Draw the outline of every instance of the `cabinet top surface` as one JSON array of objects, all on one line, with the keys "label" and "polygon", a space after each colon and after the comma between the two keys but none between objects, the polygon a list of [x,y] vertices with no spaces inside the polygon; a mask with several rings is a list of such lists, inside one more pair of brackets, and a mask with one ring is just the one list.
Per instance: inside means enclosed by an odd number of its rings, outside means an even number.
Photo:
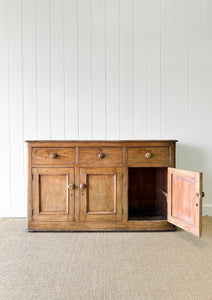
[{"label": "cabinet top surface", "polygon": [[147,143],[158,142],[156,143],[165,142],[178,142],[178,140],[25,140],[26,143],[77,143],[75,144],[80,143]]}]

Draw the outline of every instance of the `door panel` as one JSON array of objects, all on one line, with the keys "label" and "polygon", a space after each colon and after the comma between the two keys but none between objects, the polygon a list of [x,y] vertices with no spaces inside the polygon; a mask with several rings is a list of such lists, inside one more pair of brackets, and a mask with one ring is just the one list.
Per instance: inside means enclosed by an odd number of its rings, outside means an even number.
[{"label": "door panel", "polygon": [[183,170],[172,168],[168,168],[168,221],[173,224],[178,226],[198,236],[201,236],[202,212],[202,173]]},{"label": "door panel", "polygon": [[[74,211],[73,213],[74,201],[74,189],[70,189],[74,187],[74,168],[33,168],[33,213],[33,220],[38,221],[73,221]],[[73,186],[70,185],[73,184]]]},{"label": "door panel", "polygon": [[121,213],[122,209],[122,168],[80,168],[80,181],[81,215],[81,221],[120,221],[122,217]]}]

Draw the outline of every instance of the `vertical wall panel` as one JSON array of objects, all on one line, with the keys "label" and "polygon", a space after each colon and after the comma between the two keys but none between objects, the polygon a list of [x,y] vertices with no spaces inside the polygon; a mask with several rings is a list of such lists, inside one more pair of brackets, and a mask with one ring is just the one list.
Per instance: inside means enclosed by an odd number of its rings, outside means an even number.
[{"label": "vertical wall panel", "polygon": [[64,1],[58,0],[50,0],[50,44],[51,54],[50,58],[51,70],[50,76],[51,84],[51,138],[57,140],[64,139],[64,127],[65,123],[64,106],[64,70],[64,32],[63,28],[64,12]]},{"label": "vertical wall panel", "polygon": [[203,74],[202,65],[203,54],[202,52],[203,48],[202,37],[202,0],[193,0],[192,5],[190,0],[189,15],[189,123],[189,139],[190,149],[192,147],[192,151],[190,151],[189,160],[189,165],[193,165],[197,170],[202,170],[202,161],[198,158],[202,157],[202,91],[202,78]]},{"label": "vertical wall panel", "polygon": [[175,2],[175,55],[174,53],[175,61],[175,83],[174,87],[175,93],[174,92],[175,100],[175,136],[180,142],[178,146],[177,157],[177,166],[181,168],[189,168],[188,162],[189,154],[188,144],[189,140],[189,119],[188,115],[189,111],[189,25],[188,19],[189,13],[189,0],[180,0]]},{"label": "vertical wall panel", "polygon": [[92,127],[92,113],[93,109],[92,102],[92,51],[91,42],[92,38],[91,33],[91,16],[92,4],[91,0],[78,0],[78,20],[79,58],[79,138],[87,140],[93,138]]},{"label": "vertical wall panel", "polygon": [[23,139],[178,139],[177,150],[177,168],[204,171],[204,188],[206,195],[204,202],[204,213],[212,214],[211,189],[212,141],[210,131],[212,127],[211,107],[212,89],[211,81],[212,75],[212,7],[211,0],[55,0],[0,0],[0,142],[1,187],[0,192],[0,216],[26,216],[26,204],[25,200],[27,155]]},{"label": "vertical wall panel", "polygon": [[206,199],[204,200],[204,204],[207,205],[210,210],[206,211],[212,215],[212,184],[211,186],[212,178],[212,137],[211,133],[212,123],[212,83],[212,54],[212,17],[211,19],[212,11],[212,2],[209,0],[203,0],[203,15],[204,19],[203,42],[203,106],[202,121],[203,129],[202,133],[203,139],[203,149],[201,159],[203,164],[204,176],[204,190],[206,194]]},{"label": "vertical wall panel", "polygon": [[133,6],[134,2],[130,0],[121,0],[120,3],[120,139],[129,139],[134,137],[133,118],[134,105],[133,84],[133,31],[134,15],[134,11]]},{"label": "vertical wall panel", "polygon": [[120,29],[119,0],[107,0],[106,3],[106,53],[106,96],[106,139],[119,139],[119,132],[120,112],[119,108],[120,108],[119,80],[119,53],[120,49],[119,36]]},{"label": "vertical wall panel", "polygon": [[10,104],[9,99],[9,88],[8,51],[8,2],[8,0],[0,1],[0,67],[0,129],[1,136],[0,141],[0,164],[1,168],[0,177],[1,186],[0,191],[0,210],[2,213],[2,215],[8,213],[10,208],[10,175],[10,121],[9,108]]},{"label": "vertical wall panel", "polygon": [[78,4],[77,0],[65,0],[64,5],[64,69],[65,101],[65,139],[76,139],[79,137],[78,118],[79,114],[78,105]]},{"label": "vertical wall panel", "polygon": [[[36,17],[36,4],[35,0],[23,0],[23,26],[22,30],[23,38],[23,97],[23,113],[24,117],[23,121],[24,129],[24,140],[35,139],[37,138],[37,95],[36,86],[37,88],[36,79]],[[27,160],[27,145],[24,145],[24,184],[26,185],[27,164],[25,163]],[[25,194],[24,200],[24,204],[26,207],[26,186],[24,190]]]},{"label": "vertical wall panel", "polygon": [[148,0],[148,8],[147,12],[148,18],[147,22],[148,24],[148,96],[147,94],[148,100],[147,116],[148,118],[148,138],[153,139],[159,139],[160,137],[161,116],[160,105],[160,61],[160,1],[156,0]]},{"label": "vertical wall panel", "polygon": [[92,0],[92,62],[92,84],[93,106],[92,105],[93,113],[93,121],[92,125],[93,131],[93,139],[105,139],[106,134],[105,117],[106,109],[105,100],[105,88],[106,76],[105,63],[106,59],[105,52],[105,32],[106,28],[105,7],[105,0]]},{"label": "vertical wall panel", "polygon": [[51,60],[50,37],[50,13],[49,0],[36,0],[36,8],[37,26],[36,30],[37,50],[37,121],[38,139],[51,139],[51,75]]},{"label": "vertical wall panel", "polygon": [[172,139],[174,136],[174,108],[175,98],[173,94],[175,78],[174,65],[175,67],[174,44],[174,22],[175,18],[174,13],[174,0],[161,0],[161,79],[160,77],[161,83],[161,139]]},{"label": "vertical wall panel", "polygon": [[135,0],[134,3],[134,133],[135,139],[147,139],[147,78],[148,56],[147,49],[148,51],[147,42],[147,10],[148,0]]},{"label": "vertical wall panel", "polygon": [[37,123],[36,125],[37,117],[37,113],[36,94],[37,96],[36,87],[36,10],[35,12],[36,5],[35,0],[24,0],[23,3],[23,91],[24,113],[24,138],[25,140],[37,138]]},{"label": "vertical wall panel", "polygon": [[24,153],[23,114],[23,110],[22,65],[22,0],[16,0],[14,1],[9,1],[8,23],[9,37],[9,94],[10,116],[10,150],[11,158],[10,156],[11,165],[10,163],[11,186],[11,210],[18,210],[24,206],[24,160]]}]

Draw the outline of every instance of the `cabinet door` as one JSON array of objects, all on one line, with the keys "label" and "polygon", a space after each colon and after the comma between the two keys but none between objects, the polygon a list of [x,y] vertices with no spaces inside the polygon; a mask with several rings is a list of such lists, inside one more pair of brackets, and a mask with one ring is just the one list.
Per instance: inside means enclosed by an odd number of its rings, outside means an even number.
[{"label": "cabinet door", "polygon": [[202,222],[202,173],[183,170],[172,168],[168,168],[168,220],[169,222],[182,228],[187,231],[192,233],[198,236],[201,236]]},{"label": "cabinet door", "polygon": [[80,168],[80,188],[81,210],[81,221],[120,221],[122,217],[122,168]]},{"label": "cabinet door", "polygon": [[72,221],[74,214],[73,210],[74,204],[74,168],[33,168],[33,179],[32,183],[33,187],[33,221]]}]

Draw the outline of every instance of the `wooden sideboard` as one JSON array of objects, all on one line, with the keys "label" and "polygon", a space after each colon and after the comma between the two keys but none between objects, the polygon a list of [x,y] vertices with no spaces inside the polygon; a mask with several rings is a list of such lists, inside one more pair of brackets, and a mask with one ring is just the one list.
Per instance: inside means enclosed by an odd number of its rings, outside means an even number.
[{"label": "wooden sideboard", "polygon": [[174,230],[176,225],[196,235],[201,236],[202,194],[202,173],[175,169],[175,150],[176,140],[153,141],[27,141],[28,145],[28,231],[151,231]]}]

